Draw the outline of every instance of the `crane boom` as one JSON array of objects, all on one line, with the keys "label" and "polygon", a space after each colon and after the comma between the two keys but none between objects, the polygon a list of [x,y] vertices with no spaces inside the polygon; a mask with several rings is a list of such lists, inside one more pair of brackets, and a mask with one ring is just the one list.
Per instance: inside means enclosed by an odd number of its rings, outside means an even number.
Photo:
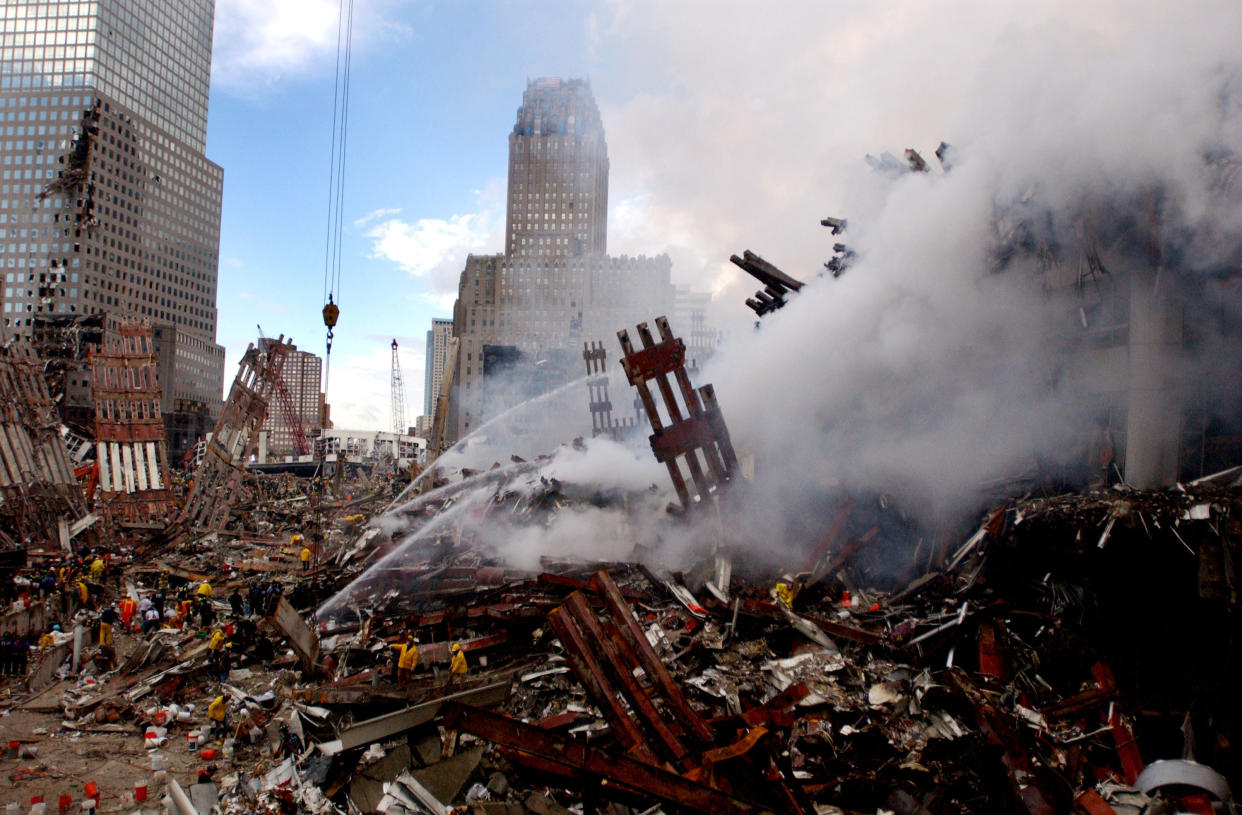
[{"label": "crane boom", "polygon": [[[301,420],[301,414],[296,410],[284,379],[283,371],[275,383],[274,392],[285,425],[292,432],[294,448],[297,456],[301,457],[308,454],[310,450]],[[260,325],[257,326],[262,346],[267,340]]]}]

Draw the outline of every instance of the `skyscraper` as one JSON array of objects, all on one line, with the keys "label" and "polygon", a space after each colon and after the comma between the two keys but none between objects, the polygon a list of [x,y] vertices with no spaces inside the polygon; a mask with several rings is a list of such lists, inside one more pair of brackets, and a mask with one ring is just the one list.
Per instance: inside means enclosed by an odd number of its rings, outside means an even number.
[{"label": "skyscraper", "polygon": [[427,332],[426,345],[424,403],[423,415],[433,416],[442,385],[448,353],[449,342],[453,335],[453,320],[446,318],[432,318],[432,328]]},{"label": "skyscraper", "polygon": [[509,179],[505,254],[468,257],[461,276],[452,329],[457,341],[448,419],[441,442],[457,440],[505,408],[581,375],[583,341],[611,338],[620,327],[672,312],[671,260],[666,254],[654,257],[608,257],[606,243],[609,163],[602,120],[587,80],[544,78],[528,82],[509,139]]},{"label": "skyscraper", "polygon": [[508,197],[505,250],[507,255],[576,256],[606,253],[606,239],[609,162],[601,117],[587,80],[577,79],[543,78],[528,82],[509,140]]},{"label": "skyscraper", "polygon": [[[110,332],[125,318],[149,319],[173,345],[159,371],[163,391],[215,413],[219,406],[223,380],[223,348],[215,343],[222,169],[204,156],[215,0],[133,2],[129,0],[6,0],[0,8],[0,262],[4,276],[2,330],[5,335],[31,334],[38,320],[101,313]],[[66,399],[81,398],[72,388],[81,384],[70,371]]]}]

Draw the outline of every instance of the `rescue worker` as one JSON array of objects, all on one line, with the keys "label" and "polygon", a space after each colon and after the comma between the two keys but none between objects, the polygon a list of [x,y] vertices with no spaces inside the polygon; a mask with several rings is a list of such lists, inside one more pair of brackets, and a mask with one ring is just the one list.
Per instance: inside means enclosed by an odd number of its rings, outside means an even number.
[{"label": "rescue worker", "polygon": [[78,579],[76,586],[79,602],[82,608],[88,607],[90,596],[88,586],[84,580]]},{"label": "rescue worker", "polygon": [[244,616],[244,600],[238,589],[234,588],[233,592],[229,595],[228,600],[233,617],[240,617]]},{"label": "rescue worker", "polygon": [[783,605],[787,608],[791,608],[793,602],[794,596],[789,584],[783,580],[777,582],[772,592],[773,596]]},{"label": "rescue worker", "polygon": [[196,594],[200,601],[205,600],[209,600],[213,594],[212,586],[204,580],[197,589]]},{"label": "rescue worker", "polygon": [[106,567],[104,562],[101,557],[96,556],[95,560],[91,563],[90,570],[91,579],[95,582],[102,582]]},{"label": "rescue worker", "polygon": [[450,666],[450,671],[449,686],[454,687],[458,685],[463,681],[468,669],[467,661],[464,652],[459,643],[453,643],[451,650],[452,656]]},{"label": "rescue worker", "polygon": [[59,631],[60,629],[59,625],[55,625],[42,635],[38,642],[38,647],[42,650],[50,649],[54,644],[53,631]]},{"label": "rescue worker", "polygon": [[208,647],[209,651],[214,652],[218,651],[222,648],[225,638],[223,632],[217,628],[212,634],[209,640]]},{"label": "rescue worker", "polygon": [[418,655],[417,640],[408,634],[404,641],[392,646],[397,652],[397,680],[399,684],[404,685],[409,681],[412,671],[418,663]]},{"label": "rescue worker", "polygon": [[110,605],[103,610],[100,616],[99,643],[100,647],[107,646],[111,646],[113,642],[113,626],[118,617],[118,615],[114,607]]},{"label": "rescue worker", "polygon": [[123,628],[127,631],[132,631],[132,624],[135,613],[137,609],[137,605],[132,597],[126,596],[120,603],[119,615],[123,625]]},{"label": "rescue worker", "polygon": [[310,563],[312,555],[312,552],[309,547],[305,546],[301,549],[300,555],[302,566],[302,571],[304,572],[309,571]]},{"label": "rescue worker", "polygon": [[152,605],[143,614],[142,634],[146,634],[153,630],[158,630],[160,627],[161,619],[158,610],[157,612]]},{"label": "rescue worker", "polygon": [[211,727],[213,734],[223,736],[227,731],[226,721],[227,713],[227,704],[223,695],[219,695],[208,705],[207,712],[208,719],[213,723]]}]

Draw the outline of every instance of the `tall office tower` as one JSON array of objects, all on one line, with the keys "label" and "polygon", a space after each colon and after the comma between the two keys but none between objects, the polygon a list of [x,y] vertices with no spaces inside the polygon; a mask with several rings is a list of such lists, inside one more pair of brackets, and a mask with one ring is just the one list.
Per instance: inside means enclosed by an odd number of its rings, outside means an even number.
[{"label": "tall office tower", "polygon": [[424,403],[424,416],[434,417],[437,401],[442,385],[448,353],[449,342],[453,335],[453,320],[449,318],[432,318],[432,328],[427,332],[426,345]]},{"label": "tall office tower", "polygon": [[606,250],[606,234],[609,162],[601,117],[587,80],[543,78],[528,82],[509,143],[508,196],[506,239],[506,255],[573,256],[603,254]]},{"label": "tall office tower", "polygon": [[[0,7],[0,260],[4,276],[2,334],[33,334],[39,325],[65,326],[86,315],[104,314],[106,331],[114,332],[122,319],[148,319],[161,333],[160,389],[213,414],[219,411],[225,352],[215,341],[222,169],[204,157],[214,9],[214,0],[135,2],[131,0],[7,0]],[[67,372],[66,400],[83,399],[81,373]]]},{"label": "tall office tower", "polygon": [[456,343],[452,388],[442,443],[459,439],[505,409],[581,376],[583,341],[611,339],[620,328],[672,312],[674,299],[669,256],[609,257],[606,253],[608,159],[602,121],[587,80],[543,78],[528,82],[509,141],[509,180],[505,254],[468,257],[460,279],[452,330]]}]

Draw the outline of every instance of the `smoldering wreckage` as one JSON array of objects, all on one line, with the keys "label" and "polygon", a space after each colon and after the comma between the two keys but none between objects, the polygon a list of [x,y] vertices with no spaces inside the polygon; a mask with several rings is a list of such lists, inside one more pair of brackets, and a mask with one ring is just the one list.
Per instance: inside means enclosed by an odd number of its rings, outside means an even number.
[{"label": "smoldering wreckage", "polygon": [[[646,427],[613,418],[602,342],[584,349],[593,433],[539,457],[474,468],[437,463],[408,482],[381,468],[303,480],[246,471],[288,347],[280,339],[247,352],[215,430],[193,470],[178,478],[166,463],[149,327],[131,325],[89,357],[96,405],[93,440],[62,426],[39,353],[20,340],[0,351],[3,402],[0,481],[11,598],[4,631],[43,640],[4,688],[8,810],[89,807],[104,811],[476,813],[1050,813],[1231,812],[1238,778],[1237,555],[1242,533],[1242,466],[1161,490],[1128,487],[1105,455],[1093,484],[1067,492],[1051,480],[1014,482],[964,522],[931,528],[888,493],[836,487],[816,497],[799,539],[773,547],[739,539],[749,494],[765,477],[733,444],[713,387],[692,385],[683,344],[664,318],[619,333],[622,369],[644,410]],[[636,435],[668,470],[669,482],[635,489],[566,480],[562,463]],[[584,519],[629,556],[605,560],[537,554],[518,565],[505,547]],[[750,251],[733,260],[764,286],[748,303],[760,317],[779,309],[805,285]],[[847,271],[854,253],[840,243],[826,269],[833,279]],[[927,171],[917,152],[908,161],[903,172]],[[841,235],[846,221],[829,217],[822,224]]]}]

